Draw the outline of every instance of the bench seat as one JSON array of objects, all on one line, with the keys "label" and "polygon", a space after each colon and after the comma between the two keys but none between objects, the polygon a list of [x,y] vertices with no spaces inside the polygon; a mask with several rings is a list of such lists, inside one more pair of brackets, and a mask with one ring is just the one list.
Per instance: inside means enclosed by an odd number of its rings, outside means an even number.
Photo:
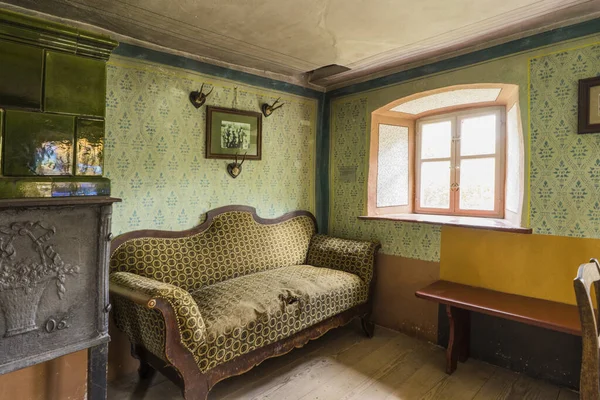
[{"label": "bench seat", "polygon": [[450,339],[447,352],[447,373],[452,373],[456,369],[457,361],[464,361],[468,358],[470,326],[470,318],[469,311],[490,315],[573,335],[581,335],[581,326],[579,318],[579,312],[576,306],[567,304],[506,293],[440,280],[429,285],[417,291],[415,295],[420,298],[446,305],[446,311],[448,315],[450,324]]}]

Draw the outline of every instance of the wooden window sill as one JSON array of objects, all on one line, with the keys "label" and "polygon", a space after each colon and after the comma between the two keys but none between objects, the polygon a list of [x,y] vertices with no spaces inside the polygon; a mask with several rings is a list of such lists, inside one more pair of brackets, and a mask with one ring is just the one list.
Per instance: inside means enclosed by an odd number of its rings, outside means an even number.
[{"label": "wooden window sill", "polygon": [[480,229],[510,232],[515,233],[528,234],[532,234],[532,229],[518,226],[513,224],[507,220],[502,219],[475,217],[455,216],[424,214],[385,214],[387,215],[364,216],[357,217],[363,220],[383,220],[396,221],[442,225]]}]

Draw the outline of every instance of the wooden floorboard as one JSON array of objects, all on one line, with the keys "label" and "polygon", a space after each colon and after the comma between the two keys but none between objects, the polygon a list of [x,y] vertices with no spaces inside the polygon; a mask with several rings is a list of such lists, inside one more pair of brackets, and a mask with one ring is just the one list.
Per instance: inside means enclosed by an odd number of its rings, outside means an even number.
[{"label": "wooden floorboard", "polygon": [[[367,386],[382,377],[398,361],[404,359],[411,350],[411,339],[403,335],[397,335],[396,337],[384,345],[370,352],[363,357],[352,362],[340,359],[336,364],[317,379],[311,381],[311,391],[303,396],[297,397],[293,395],[285,397],[288,400],[300,399],[304,400],[329,399],[339,399],[363,386]],[[275,397],[271,400],[279,399]]]},{"label": "wooden floorboard", "polygon": [[445,357],[441,353],[439,358],[438,356],[436,362],[429,362],[424,364],[412,375],[404,382],[397,387],[393,392],[385,397],[386,400],[399,399],[421,399],[429,392],[441,382],[447,379],[447,375],[444,371],[445,361]]},{"label": "wooden floorboard", "polygon": [[558,400],[575,400],[579,399],[579,394],[573,391],[568,389],[562,388],[559,393]]},{"label": "wooden floorboard", "polygon": [[[231,400],[252,398],[266,392],[288,380],[295,372],[304,370],[321,358],[336,357],[348,349],[360,343],[364,339],[353,331],[348,329],[339,332],[331,331],[319,339],[310,342],[302,348],[294,350],[291,354],[267,360],[243,375],[225,380],[217,384],[211,392],[210,399]],[[391,338],[391,334],[384,337]]]},{"label": "wooden floorboard", "polygon": [[[392,361],[399,356],[405,348],[401,344],[400,335],[387,335],[376,336],[374,341],[364,341],[359,345],[346,350],[335,357],[319,357],[314,365],[309,368],[301,368],[301,372],[276,389],[255,397],[256,400],[280,400],[309,399],[315,397],[317,393],[325,390],[329,391],[348,383],[346,377],[358,369],[362,371],[354,375],[355,379],[367,379],[366,374],[372,374],[382,363]],[[334,383],[336,388],[327,385]]]},{"label": "wooden floorboard", "polygon": [[506,398],[508,400],[544,400],[557,399],[561,388],[542,381],[530,378],[524,375],[520,375],[516,382],[513,385],[510,392]]},{"label": "wooden floorboard", "polygon": [[[578,393],[472,359],[460,364],[453,375],[446,375],[444,349],[387,329],[377,327],[374,339],[366,339],[356,323],[333,331],[301,348],[283,356],[267,360],[246,374],[230,378],[216,385],[209,395],[209,400],[410,400],[573,400],[578,399]],[[183,400],[179,388],[159,375],[149,382],[139,383],[136,375],[109,385],[109,400]]]},{"label": "wooden floorboard", "polygon": [[503,400],[507,398],[511,392],[513,386],[519,378],[519,374],[503,368],[496,368],[493,374],[481,388],[473,398],[473,400]]},{"label": "wooden floorboard", "polygon": [[488,364],[476,362],[473,360],[468,360],[466,363],[459,365],[458,369],[451,375],[442,380],[425,395],[421,398],[424,400],[453,400],[472,399],[479,392],[482,387],[490,378],[494,372],[494,367]]},{"label": "wooden floorboard", "polygon": [[[424,342],[416,342],[413,346],[410,353],[398,360],[387,368],[386,372],[377,378],[369,381],[342,397],[343,400],[362,400],[367,398],[370,400],[381,400],[397,398],[408,398],[405,396],[401,396],[398,392],[406,382],[410,379],[426,364],[432,363],[440,351],[434,346]],[[445,376],[439,375],[440,380]]]}]

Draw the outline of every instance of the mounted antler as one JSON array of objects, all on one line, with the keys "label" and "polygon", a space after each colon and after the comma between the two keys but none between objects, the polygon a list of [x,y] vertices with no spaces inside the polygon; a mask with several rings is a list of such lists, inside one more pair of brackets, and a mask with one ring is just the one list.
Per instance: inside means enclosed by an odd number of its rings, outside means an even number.
[{"label": "mounted antler", "polygon": [[[246,152],[243,157],[242,160],[243,161],[239,164],[240,168],[241,166],[244,162],[246,158],[247,152]],[[236,155],[236,164],[237,162],[237,153]]]},{"label": "mounted antler", "polygon": [[227,170],[230,176],[234,178],[234,179],[238,177],[240,175],[242,166],[246,158],[247,152],[246,152],[243,157],[241,163],[238,163],[238,153],[236,153],[234,162],[227,165]]},{"label": "mounted antler", "polygon": [[204,83],[202,83],[202,85],[199,91],[195,91],[191,92],[189,98],[194,107],[199,108],[204,104],[207,98],[212,92],[214,89],[214,85],[208,93],[204,94],[203,91]]},{"label": "mounted antler", "polygon": [[285,104],[283,103],[276,107],[275,106],[279,101],[282,98],[280,97],[274,101],[273,104],[269,105],[268,103],[263,104],[261,107],[262,112],[265,117],[267,117],[271,115],[276,109],[280,108]]}]

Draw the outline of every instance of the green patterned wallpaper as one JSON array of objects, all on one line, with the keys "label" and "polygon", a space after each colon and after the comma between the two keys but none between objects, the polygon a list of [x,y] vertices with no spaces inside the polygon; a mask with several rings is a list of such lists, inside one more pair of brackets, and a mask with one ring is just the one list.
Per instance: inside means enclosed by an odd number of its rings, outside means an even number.
[{"label": "green patterned wallpaper", "polygon": [[547,55],[531,59],[530,66],[531,138],[531,224],[535,233],[564,236],[600,238],[600,198],[597,193],[600,188],[600,134],[577,135],[577,114],[578,80],[600,75],[600,45],[590,45],[585,47]]},{"label": "green patterned wallpaper", "polygon": [[[258,88],[190,71],[117,56],[112,56],[109,62],[107,72],[105,167],[107,177],[111,179],[112,195],[124,199],[114,207],[113,230],[116,234],[138,229],[156,229],[177,230],[186,229],[198,224],[206,211],[223,205],[240,204],[254,206],[262,217],[273,217],[297,209],[305,209],[314,212],[315,156],[315,143],[317,108],[316,100]],[[264,102],[272,103],[279,96],[286,105],[268,118],[263,118],[263,148],[261,161],[245,161],[241,175],[235,181],[225,173],[228,160],[205,159],[205,105],[197,111],[188,100],[189,92],[198,89],[202,83],[215,89],[207,100],[207,105],[257,111]]]},{"label": "green patterned wallpaper", "polygon": [[[517,84],[520,88],[521,117],[527,142],[525,147],[531,146],[531,155],[526,157],[526,167],[530,166],[530,208],[531,226],[536,234],[600,238],[600,200],[597,194],[600,187],[600,135],[577,135],[577,88],[579,79],[600,75],[600,36],[595,36],[511,56],[374,90],[335,99],[331,107],[331,199],[330,229],[332,233],[344,236],[381,239],[384,253],[430,261],[440,261],[441,228],[436,226],[397,222],[357,220],[358,216],[366,213],[370,112],[396,99],[422,91],[457,84],[490,82]],[[339,175],[340,167],[356,167],[356,182],[345,182]],[[529,130],[527,126],[529,117],[531,125]]]},{"label": "green patterned wallpaper", "polygon": [[[384,253],[432,261],[439,261],[441,228],[433,225],[410,223],[401,223],[390,221],[359,221],[357,217],[364,214],[366,207],[366,191],[368,171],[368,135],[364,135],[368,128],[366,96],[337,100],[332,105],[332,113],[335,117],[332,122],[331,141],[331,184],[330,233],[337,236],[381,240]],[[356,167],[356,181],[338,179],[340,167]]]}]

